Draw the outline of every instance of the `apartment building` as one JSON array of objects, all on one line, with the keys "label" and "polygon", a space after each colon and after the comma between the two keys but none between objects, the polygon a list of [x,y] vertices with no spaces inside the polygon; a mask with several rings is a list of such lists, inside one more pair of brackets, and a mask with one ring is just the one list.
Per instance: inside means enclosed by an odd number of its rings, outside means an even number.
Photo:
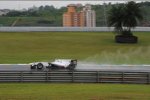
[{"label": "apartment building", "polygon": [[85,20],[86,25],[84,26],[89,27],[96,27],[96,16],[95,11],[91,9],[91,5],[88,4],[84,6],[86,7],[83,8],[83,11],[85,12],[85,16],[86,22]]},{"label": "apartment building", "polygon": [[82,8],[84,9],[78,12],[77,13],[76,8],[77,6],[73,4],[71,4],[67,6],[68,10],[68,11],[63,14],[63,26],[66,27],[94,27],[96,26],[95,11],[91,10],[91,6],[90,5],[86,5],[86,6]]}]

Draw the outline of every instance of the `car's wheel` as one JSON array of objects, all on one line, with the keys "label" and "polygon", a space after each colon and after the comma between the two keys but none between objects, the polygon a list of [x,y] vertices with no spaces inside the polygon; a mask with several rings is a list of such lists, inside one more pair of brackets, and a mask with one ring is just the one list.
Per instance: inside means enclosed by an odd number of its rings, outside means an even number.
[{"label": "car's wheel", "polygon": [[68,67],[69,70],[74,70],[75,69],[75,65],[71,65],[69,66]]},{"label": "car's wheel", "polygon": [[42,63],[38,63],[37,65],[37,69],[43,69],[44,65]]},{"label": "car's wheel", "polygon": [[35,65],[31,65],[30,68],[32,69],[36,69],[36,66]]},{"label": "car's wheel", "polygon": [[52,65],[51,63],[48,63],[48,66],[46,66],[47,69],[51,69]]}]

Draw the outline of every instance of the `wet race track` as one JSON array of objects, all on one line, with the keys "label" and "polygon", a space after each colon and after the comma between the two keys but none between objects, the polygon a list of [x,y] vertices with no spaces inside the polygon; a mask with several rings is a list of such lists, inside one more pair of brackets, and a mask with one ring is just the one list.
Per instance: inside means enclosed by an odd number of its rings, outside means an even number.
[{"label": "wet race track", "polygon": [[[103,65],[97,64],[87,63],[79,62],[75,70],[79,71],[83,71],[81,70],[86,71],[86,70],[89,71],[135,71],[146,72],[150,72],[150,65]],[[30,65],[28,64],[0,64],[0,71],[33,71],[30,69]]]}]

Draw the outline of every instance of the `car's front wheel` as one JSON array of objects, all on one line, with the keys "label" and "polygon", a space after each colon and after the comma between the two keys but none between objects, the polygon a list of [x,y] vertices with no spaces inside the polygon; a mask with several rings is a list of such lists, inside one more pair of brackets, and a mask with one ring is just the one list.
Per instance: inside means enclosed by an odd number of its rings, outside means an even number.
[{"label": "car's front wheel", "polygon": [[43,69],[44,65],[42,63],[38,63],[37,65],[37,69]]}]

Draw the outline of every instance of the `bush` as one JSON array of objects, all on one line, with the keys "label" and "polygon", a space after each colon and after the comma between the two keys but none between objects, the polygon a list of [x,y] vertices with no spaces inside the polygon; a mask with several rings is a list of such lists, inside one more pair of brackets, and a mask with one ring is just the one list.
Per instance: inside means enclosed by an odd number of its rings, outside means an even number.
[{"label": "bush", "polygon": [[36,23],[43,24],[53,24],[54,22],[55,21],[44,20],[40,20]]}]

